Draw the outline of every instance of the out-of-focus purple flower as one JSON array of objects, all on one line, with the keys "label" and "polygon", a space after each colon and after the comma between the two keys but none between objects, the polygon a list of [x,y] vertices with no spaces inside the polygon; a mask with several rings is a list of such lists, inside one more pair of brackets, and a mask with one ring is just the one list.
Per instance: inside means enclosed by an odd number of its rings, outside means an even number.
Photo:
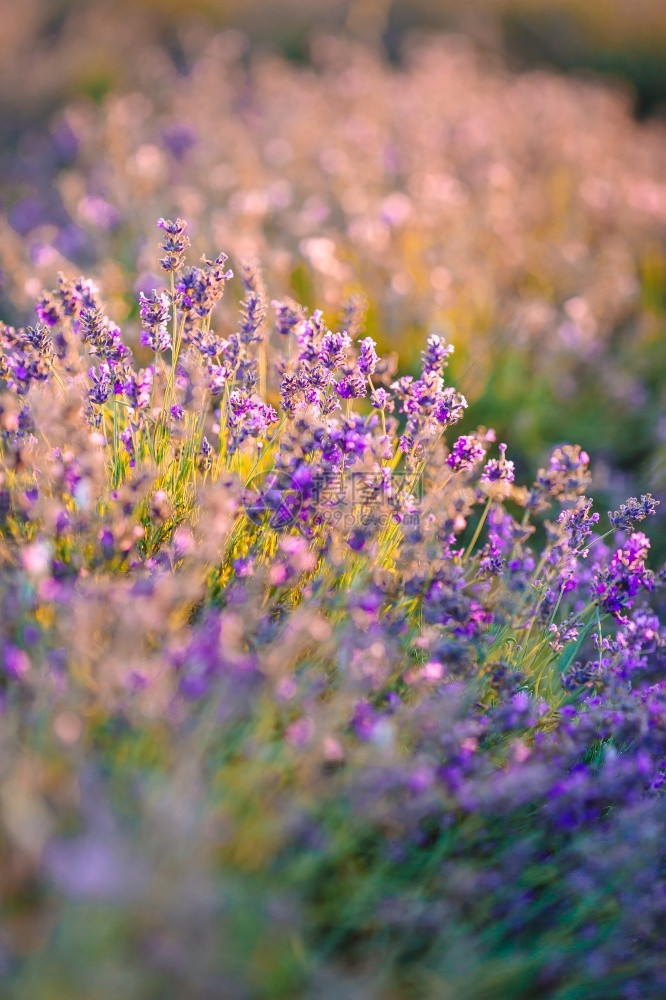
[{"label": "out-of-focus purple flower", "polygon": [[242,343],[247,344],[259,342],[263,339],[263,330],[267,309],[266,293],[257,261],[242,261],[241,266],[241,276],[245,295],[240,305],[241,320],[239,333]]},{"label": "out-of-focus purple flower", "polygon": [[564,499],[574,499],[585,491],[590,482],[589,467],[589,455],[577,445],[570,445],[566,444],[554,450],[550,458],[548,468],[539,470],[537,477],[536,485],[541,492],[549,496]]},{"label": "out-of-focus purple flower", "polygon": [[198,143],[198,135],[195,129],[189,124],[182,122],[175,122],[167,127],[162,134],[162,140],[165,147],[177,161],[182,161],[190,150]]},{"label": "out-of-focus purple flower", "polygon": [[10,642],[5,642],[2,647],[2,669],[6,675],[15,680],[20,680],[28,674],[30,667],[30,661],[27,653]]},{"label": "out-of-focus purple flower", "polygon": [[304,319],[304,312],[301,306],[291,300],[271,302],[276,314],[276,322],[275,327],[278,334],[286,337],[293,333]]}]

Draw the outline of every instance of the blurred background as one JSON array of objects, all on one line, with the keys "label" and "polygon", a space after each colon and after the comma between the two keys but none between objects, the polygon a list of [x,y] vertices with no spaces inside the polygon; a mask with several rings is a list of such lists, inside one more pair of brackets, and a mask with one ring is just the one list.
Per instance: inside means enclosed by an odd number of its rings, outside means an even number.
[{"label": "blurred background", "polygon": [[328,0],[21,0],[0,0],[0,316],[9,322],[30,322],[34,298],[59,273],[89,273],[103,287],[112,317],[132,331],[138,291],[158,283],[155,218],[179,214],[191,223],[195,252],[260,255],[272,297],[290,294],[335,320],[353,294],[366,297],[368,332],[412,370],[427,332],[441,331],[457,345],[451,375],[470,399],[467,425],[490,424],[507,440],[524,475],[536,468],[550,445],[567,440],[580,442],[594,457],[596,495],[610,507],[634,492],[664,493],[666,482],[666,116],[666,4],[657,0]]}]

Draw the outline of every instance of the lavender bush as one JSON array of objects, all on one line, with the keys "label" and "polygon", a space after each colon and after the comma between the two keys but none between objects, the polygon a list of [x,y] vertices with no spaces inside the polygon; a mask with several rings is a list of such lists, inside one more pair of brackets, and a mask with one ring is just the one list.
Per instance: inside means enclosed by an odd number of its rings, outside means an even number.
[{"label": "lavender bush", "polygon": [[194,25],[182,33],[178,64],[161,48],[151,47],[134,60],[133,86],[115,87],[99,102],[82,96],[61,103],[49,124],[26,136],[0,176],[6,219],[0,218],[0,288],[6,317],[23,323],[32,299],[59,268],[71,274],[92,266],[105,288],[117,322],[134,321],[138,292],[149,294],[159,281],[150,229],[160,213],[186,216],[197,255],[214,246],[264,261],[273,297],[287,293],[331,319],[354,292],[368,298],[367,331],[384,351],[398,350],[403,371],[418,374],[418,347],[434,329],[457,343],[451,371],[471,404],[462,430],[488,423],[512,443],[514,459],[531,476],[543,461],[548,446],[576,439],[594,459],[595,491],[614,507],[629,494],[662,488],[666,434],[662,388],[666,373],[663,349],[666,199],[663,122],[635,122],[628,94],[597,81],[568,78],[549,72],[516,72],[459,36],[406,43],[399,66],[390,65],[375,50],[337,38],[318,38],[304,66],[251,47],[238,31],[212,36]]},{"label": "lavender bush", "polygon": [[558,447],[530,486],[518,485],[510,449],[486,428],[457,433],[467,400],[445,376],[452,347],[435,334],[423,345],[418,374],[400,377],[364,329],[358,308],[334,326],[289,298],[269,303],[256,261],[240,262],[242,297],[238,319],[217,308],[233,276],[224,253],[191,267],[186,223],[160,219],[162,286],[140,295],[137,326],[121,330],[107,313],[94,281],[60,275],[56,289],[40,294],[32,327],[2,326],[2,694],[0,774],[2,889],[0,952],[5,995],[13,997],[258,997],[645,998],[664,994],[666,702],[666,633],[659,617],[664,572],[650,566],[647,521],[658,508],[650,494],[630,498],[607,518],[592,509],[588,455],[574,444]]}]

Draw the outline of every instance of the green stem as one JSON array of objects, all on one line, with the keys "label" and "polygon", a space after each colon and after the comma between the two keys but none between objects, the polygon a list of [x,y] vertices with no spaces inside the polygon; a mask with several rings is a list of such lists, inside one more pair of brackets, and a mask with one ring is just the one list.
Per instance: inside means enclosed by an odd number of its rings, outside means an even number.
[{"label": "green stem", "polygon": [[473,536],[462,558],[462,562],[466,562],[474,548],[483,528],[488,515],[491,503],[491,498],[489,497],[486,502],[484,510],[480,518]]}]

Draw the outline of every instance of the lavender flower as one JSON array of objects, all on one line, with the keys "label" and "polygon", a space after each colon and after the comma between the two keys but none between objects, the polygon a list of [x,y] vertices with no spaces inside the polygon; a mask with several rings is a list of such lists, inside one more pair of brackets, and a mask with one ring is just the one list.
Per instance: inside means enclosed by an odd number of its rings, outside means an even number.
[{"label": "lavender flower", "polygon": [[511,486],[515,478],[513,461],[506,459],[507,444],[499,444],[499,450],[500,454],[499,459],[491,459],[486,463],[479,479],[480,486],[488,496],[497,499],[505,498],[510,494]]},{"label": "lavender flower", "polygon": [[160,246],[165,252],[165,256],[160,261],[161,266],[167,273],[179,271],[183,264],[186,250],[190,247],[191,243],[185,232],[188,223],[181,219],[174,221],[160,218],[157,223],[158,228],[162,230],[165,234]]},{"label": "lavender flower", "polygon": [[372,338],[367,337],[359,342],[358,369],[363,375],[370,376],[375,372],[379,359],[376,350],[376,343]]},{"label": "lavender flower", "polygon": [[320,363],[329,370],[332,371],[343,366],[346,362],[348,349],[351,344],[351,340],[347,333],[335,333],[328,331],[323,335],[317,356]]},{"label": "lavender flower", "polygon": [[593,593],[603,610],[611,614],[619,621],[623,623],[627,622],[625,611],[631,608],[635,597],[641,589],[651,589],[654,578],[652,572],[644,565],[651,545],[648,539],[642,532],[635,532],[628,538],[626,543],[614,553],[608,566],[597,570],[593,584]]},{"label": "lavender flower", "polygon": [[241,275],[245,294],[240,306],[241,316],[240,335],[241,341],[245,344],[260,342],[263,338],[263,328],[267,311],[266,293],[257,262],[253,261],[244,261],[241,265]]},{"label": "lavender flower", "polygon": [[276,331],[280,336],[287,337],[294,333],[304,319],[304,309],[292,300],[288,299],[283,301],[273,301],[271,304],[276,314]]},{"label": "lavender flower", "polygon": [[466,471],[472,468],[485,457],[485,450],[477,438],[472,435],[463,435],[456,440],[447,459],[447,465],[456,472]]},{"label": "lavender flower", "polygon": [[393,411],[395,404],[389,392],[382,387],[378,387],[371,395],[371,404],[374,409],[385,411],[389,413]]},{"label": "lavender flower", "polygon": [[166,293],[158,293],[154,290],[150,297],[140,293],[140,311],[142,326],[140,339],[142,345],[148,347],[155,352],[163,352],[171,349],[171,337],[168,331],[168,324],[170,320],[170,299]]},{"label": "lavender flower", "polygon": [[618,530],[629,530],[636,521],[641,521],[654,514],[660,501],[656,500],[649,493],[638,498],[630,497],[625,503],[621,504],[619,510],[608,514],[611,525]]},{"label": "lavender flower", "polygon": [[426,350],[421,352],[423,374],[426,376],[432,374],[441,375],[442,370],[448,365],[448,359],[454,351],[453,345],[447,345],[442,337],[434,334],[428,338]]}]

